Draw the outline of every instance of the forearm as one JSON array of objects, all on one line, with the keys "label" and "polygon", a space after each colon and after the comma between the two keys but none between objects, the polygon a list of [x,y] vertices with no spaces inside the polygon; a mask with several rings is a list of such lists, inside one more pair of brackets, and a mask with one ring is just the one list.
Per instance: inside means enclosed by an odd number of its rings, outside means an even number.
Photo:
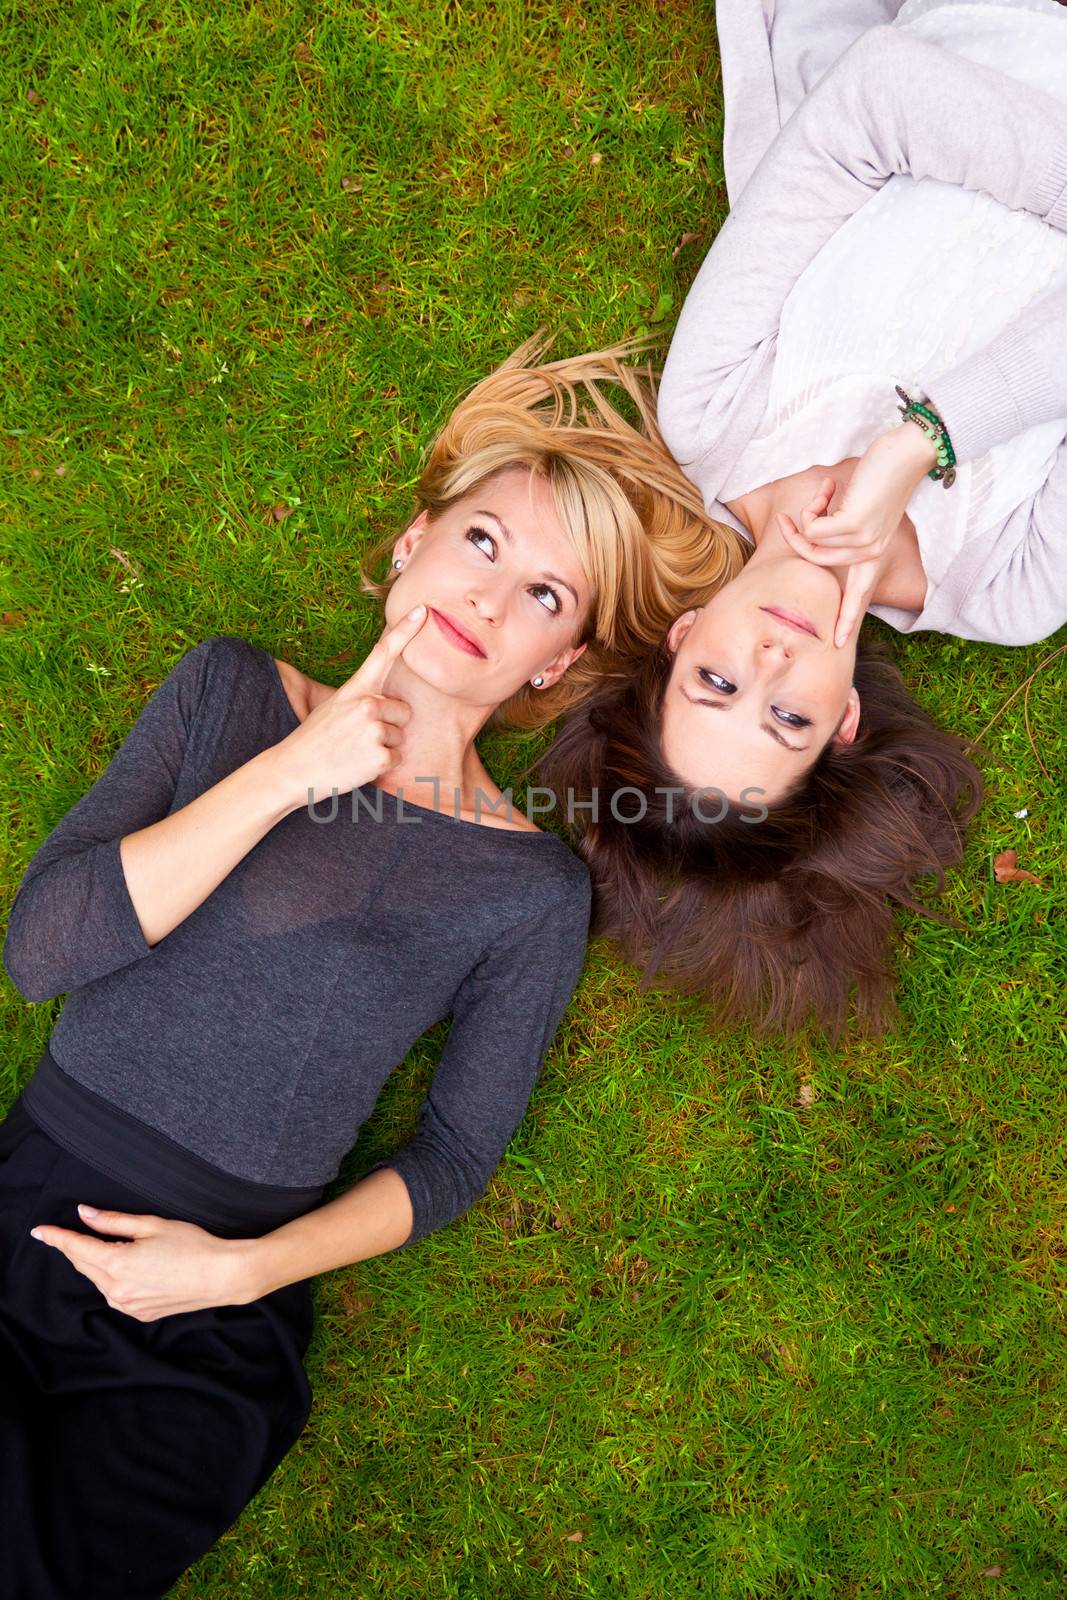
[{"label": "forearm", "polygon": [[947,427],[958,462],[966,463],[1034,426],[1067,416],[1067,285],[1030,301],[990,342],[948,370],[932,365],[918,377]]},{"label": "forearm", "polygon": [[123,836],[118,850],[129,895],[147,943],[154,946],[198,908],[258,842],[301,802],[280,779],[271,748],[244,764],[181,809],[147,827]]},{"label": "forearm", "polygon": [[989,194],[1006,205],[1031,212],[1059,228],[1067,227],[1067,109],[1055,99],[893,28],[880,26],[862,37],[820,81],[767,150],[721,230],[684,303],[659,389],[659,422],[667,443],[684,466],[712,451],[722,458],[720,472],[709,467],[700,486],[712,494],[758,423],[782,307],[794,283],[833,233],[892,176],[930,177]]},{"label": "forearm", "polygon": [[256,1298],[291,1283],[388,1252],[404,1243],[413,1229],[413,1210],[406,1184],[397,1172],[385,1167],[370,1174],[339,1197],[245,1246],[245,1270],[251,1298]]}]

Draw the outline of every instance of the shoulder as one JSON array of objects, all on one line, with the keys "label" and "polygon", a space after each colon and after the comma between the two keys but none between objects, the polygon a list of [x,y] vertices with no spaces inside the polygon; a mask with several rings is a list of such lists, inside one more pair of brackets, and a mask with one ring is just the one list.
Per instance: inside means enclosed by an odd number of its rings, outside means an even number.
[{"label": "shoulder", "polygon": [[246,639],[231,635],[208,636],[184,652],[166,675],[159,688],[176,701],[186,717],[214,721],[248,695],[261,693],[264,669],[270,665],[270,655]]},{"label": "shoulder", "polygon": [[272,673],[272,656],[267,650],[247,639],[236,635],[214,635],[205,638],[188,650],[180,659],[175,670],[198,675],[206,687],[224,683],[231,684],[244,678],[263,677]]},{"label": "shoulder", "polygon": [[249,662],[254,656],[263,654],[256,645],[238,636],[219,635],[207,637],[187,650],[177,663],[177,667],[186,670],[193,670],[205,674],[222,670],[232,670]]},{"label": "shoulder", "polygon": [[521,912],[515,922],[520,925],[532,923],[588,924],[592,893],[590,873],[584,861],[555,833],[539,830],[542,843],[527,855],[525,872],[513,874],[516,903]]}]

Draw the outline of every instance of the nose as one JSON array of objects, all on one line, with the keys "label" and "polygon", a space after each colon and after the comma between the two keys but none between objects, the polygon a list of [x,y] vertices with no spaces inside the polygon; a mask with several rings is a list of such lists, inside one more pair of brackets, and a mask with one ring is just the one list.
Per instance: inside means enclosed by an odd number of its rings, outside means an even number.
[{"label": "nose", "polygon": [[758,634],[755,653],[757,668],[761,662],[771,666],[793,659],[794,649],[793,643],[783,634],[771,628],[766,628]]},{"label": "nose", "polygon": [[504,600],[501,586],[493,582],[488,574],[484,581],[472,582],[467,591],[466,603],[480,620],[489,626],[498,626],[502,617],[504,608]]}]

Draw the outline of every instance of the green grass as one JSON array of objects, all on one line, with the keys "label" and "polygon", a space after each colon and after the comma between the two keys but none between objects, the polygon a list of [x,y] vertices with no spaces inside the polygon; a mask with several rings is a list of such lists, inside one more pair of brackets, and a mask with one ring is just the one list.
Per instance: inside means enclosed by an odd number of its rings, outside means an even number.
[{"label": "green grass", "polygon": [[[903,919],[900,1025],[883,1041],[841,1049],[710,1034],[697,1003],[638,991],[633,975],[597,944],[525,1120],[482,1203],[416,1248],[320,1279],[309,1369],[316,1401],[306,1434],[238,1522],[173,1595],[470,1600],[934,1597],[1062,1600],[1067,1591],[1064,1286],[1063,769],[1060,663],[1035,677],[1025,727],[1021,694],[985,738],[989,799],[945,903],[959,927]],[[96,4],[80,1],[3,11],[3,576],[4,902],[10,904],[30,854],[105,764],[152,689],[191,645],[217,632],[245,635],[323,681],[341,682],[378,630],[356,583],[359,552],[407,513],[420,453],[462,390],[543,322],[559,330],[561,354],[670,324],[726,206],[719,163],[722,112],[710,6],[448,0],[316,7],[283,0]],[[935,715],[972,737],[1057,642],[1015,651],[875,629],[895,641],[906,679]],[[425,1040],[392,1085],[344,1171],[349,1180],[407,1136],[437,1040]],[[4,1104],[29,1077],[63,1002],[28,1007],[5,978]],[[495,735],[486,744],[498,780],[515,780],[532,744]],[[994,884],[992,855],[1012,845],[1043,886]]]}]

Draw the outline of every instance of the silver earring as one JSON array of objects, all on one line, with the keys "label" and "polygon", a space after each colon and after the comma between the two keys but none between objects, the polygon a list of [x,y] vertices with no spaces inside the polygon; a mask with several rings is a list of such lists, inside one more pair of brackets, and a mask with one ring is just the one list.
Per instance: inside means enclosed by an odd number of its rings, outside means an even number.
[{"label": "silver earring", "polygon": [[403,561],[399,558],[393,560],[393,565],[394,569],[401,570],[403,566]]},{"label": "silver earring", "polygon": [[532,684],[535,688],[539,688],[543,686],[545,681],[542,675],[538,674],[531,680]]}]

